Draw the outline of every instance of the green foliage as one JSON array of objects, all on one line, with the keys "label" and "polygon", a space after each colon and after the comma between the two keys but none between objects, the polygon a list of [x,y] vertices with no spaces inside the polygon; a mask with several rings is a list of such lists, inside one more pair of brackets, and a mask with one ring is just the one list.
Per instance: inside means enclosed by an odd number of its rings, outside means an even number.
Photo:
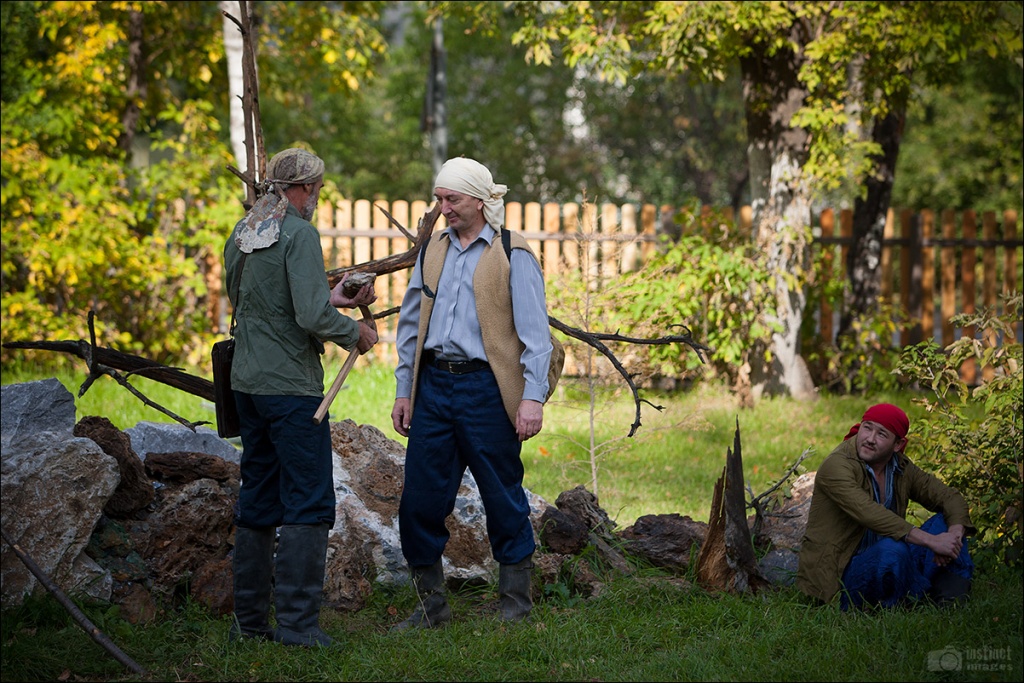
[{"label": "green foliage", "polygon": [[900,378],[892,372],[900,356],[900,349],[893,344],[893,340],[902,328],[908,318],[902,307],[881,299],[869,316],[853,320],[848,333],[838,336],[834,344],[824,343],[808,351],[807,358],[809,365],[817,368],[816,384],[822,388],[847,394],[856,393],[863,395],[870,393],[896,391],[900,386]]},{"label": "green foliage", "polygon": [[[1021,502],[1024,489],[1024,358],[1015,331],[1022,321],[1022,298],[1019,293],[1006,297],[1002,315],[991,309],[975,315],[954,316],[953,324],[962,328],[977,327],[978,338],[964,337],[943,350],[930,341],[905,349],[896,370],[919,383],[931,394],[915,400],[928,411],[919,425],[924,463],[934,468],[939,476],[963,494],[970,504],[972,519],[979,532],[974,551],[981,562],[996,561],[1017,567],[1024,566],[1024,516]],[[972,389],[961,378],[961,369],[968,360],[992,371],[993,377]]]},{"label": "green foliage", "polygon": [[[187,28],[203,14],[193,3],[148,3],[143,6],[79,3],[39,3],[36,17],[39,34],[27,72],[33,87],[7,91],[2,122],[3,330],[4,340],[89,338],[88,311],[95,311],[97,343],[160,361],[197,363],[207,354],[210,323],[204,267],[220,259],[220,245],[242,207],[231,199],[225,174],[210,171],[224,168],[229,160],[203,74],[210,72],[203,38],[165,32],[169,20]],[[141,105],[139,129],[128,131],[118,114],[130,104],[123,61],[129,12],[142,11],[150,49],[169,61],[152,60],[138,78],[152,81],[148,96],[135,103]],[[127,132],[149,141],[150,164],[134,168],[121,144]],[[204,54],[186,75],[174,59],[190,60]],[[166,41],[166,53],[156,49]],[[164,77],[172,81],[158,87]]]},{"label": "green foliage", "polygon": [[[768,344],[776,328],[773,322],[773,277],[753,251],[748,239],[728,219],[710,214],[699,217],[685,212],[676,221],[693,230],[705,225],[716,226],[705,234],[686,232],[676,241],[665,241],[640,272],[624,275],[621,288],[615,288],[614,310],[623,333],[648,337],[662,336],[681,325],[689,329],[695,338],[711,348],[708,360],[712,374],[735,382],[737,371],[750,360],[750,354],[758,341]],[[646,352],[650,362],[661,374],[687,377],[705,371],[706,367],[692,350],[685,348],[682,354],[674,346],[650,346]]]},{"label": "green foliage", "polygon": [[[513,44],[526,46],[528,59],[539,64],[552,64],[560,57],[567,65],[583,65],[604,80],[625,85],[639,73],[674,73],[707,82],[723,82],[738,62],[759,51],[770,57],[790,52],[803,91],[802,106],[785,125],[811,133],[811,143],[802,170],[818,193],[858,191],[864,177],[872,171],[871,156],[878,148],[859,134],[888,111],[901,111],[922,87],[958,82],[958,64],[984,57],[1018,73],[1022,50],[1021,2],[833,3],[807,2],[770,3],[758,2],[673,3],[659,2],[602,3],[578,1],[557,3],[506,2],[522,18],[523,26],[512,36]],[[747,93],[747,113],[756,114],[774,83],[753,83]],[[1020,138],[1018,118],[1004,124],[1018,127],[1007,139]],[[1012,153],[995,158],[1018,158]],[[1014,109],[1019,111],[1019,92]]]},{"label": "green foliage", "polygon": [[913,208],[995,210],[1015,209],[1020,216],[1024,209],[1024,111],[1020,108],[1024,98],[1024,72],[1018,64],[1011,61],[985,59],[962,64],[949,84],[920,91],[918,106],[908,111],[905,137],[901,146],[893,190],[893,205]]}]

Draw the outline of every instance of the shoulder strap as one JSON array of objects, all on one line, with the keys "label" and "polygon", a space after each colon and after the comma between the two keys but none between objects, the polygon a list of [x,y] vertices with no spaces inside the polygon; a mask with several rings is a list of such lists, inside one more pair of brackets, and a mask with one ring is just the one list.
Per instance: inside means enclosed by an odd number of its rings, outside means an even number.
[{"label": "shoulder strap", "polygon": [[[504,250],[509,263],[511,263],[511,254],[512,250],[511,243],[511,232],[506,228],[502,227],[500,231],[502,244]],[[420,248],[419,259],[419,263],[422,274],[423,271],[426,251],[429,244],[433,238],[433,234],[427,239],[426,239]],[[434,295],[428,291],[428,296]]]},{"label": "shoulder strap", "polygon": [[235,316],[235,312],[239,303],[241,274],[244,269],[245,263],[248,253],[243,251],[239,267],[234,282],[236,294],[235,301],[236,305],[232,309],[232,317],[229,329],[229,334],[233,337],[236,324]]},{"label": "shoulder strap", "polygon": [[433,234],[432,234],[426,238],[420,248],[419,260],[420,262],[419,264],[422,272],[424,265],[425,254],[428,246],[430,242],[433,238]]}]

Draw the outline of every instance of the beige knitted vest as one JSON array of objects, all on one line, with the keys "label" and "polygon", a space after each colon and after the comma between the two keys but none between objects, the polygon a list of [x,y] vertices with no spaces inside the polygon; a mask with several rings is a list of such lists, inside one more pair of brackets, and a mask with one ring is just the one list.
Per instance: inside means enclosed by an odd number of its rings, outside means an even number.
[{"label": "beige knitted vest", "polygon": [[[525,374],[520,359],[525,346],[518,337],[514,324],[510,285],[510,265],[501,245],[500,232],[496,232],[490,244],[481,256],[473,277],[474,292],[485,352],[500,389],[503,402],[510,421],[514,424],[525,387]],[[441,248],[443,233],[437,233],[431,237],[422,267],[423,283],[436,292],[448,249]],[[411,405],[415,407],[415,399],[423,347],[434,299],[423,293],[421,297],[419,327],[414,364]],[[511,232],[512,248],[521,248],[533,253],[526,241],[519,233]]]}]

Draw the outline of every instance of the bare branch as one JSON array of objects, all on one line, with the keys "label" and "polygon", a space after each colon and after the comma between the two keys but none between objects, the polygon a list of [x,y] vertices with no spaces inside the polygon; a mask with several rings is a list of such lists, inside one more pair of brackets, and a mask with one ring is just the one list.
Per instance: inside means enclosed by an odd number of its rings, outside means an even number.
[{"label": "bare branch", "polygon": [[74,619],[77,624],[96,642],[100,645],[119,662],[135,673],[141,675],[147,675],[147,671],[126,654],[98,628],[50,578],[46,573],[21,546],[10,537],[1,527],[0,532],[3,539],[37,579],[65,609]]},{"label": "bare branch", "polygon": [[549,315],[549,324],[567,335],[584,342],[596,349],[606,357],[627,383],[633,396],[636,408],[634,421],[627,436],[632,437],[641,425],[641,403],[646,403],[659,411],[665,410],[663,406],[659,406],[639,397],[639,391],[633,379],[634,375],[628,373],[608,347],[603,344],[601,340],[605,340],[636,344],[656,345],[674,343],[684,343],[693,348],[702,362],[706,362],[700,351],[711,351],[708,347],[693,340],[688,329],[681,325],[686,331],[686,335],[665,337],[654,339],[630,338],[616,334],[600,333],[594,333],[571,327]]}]

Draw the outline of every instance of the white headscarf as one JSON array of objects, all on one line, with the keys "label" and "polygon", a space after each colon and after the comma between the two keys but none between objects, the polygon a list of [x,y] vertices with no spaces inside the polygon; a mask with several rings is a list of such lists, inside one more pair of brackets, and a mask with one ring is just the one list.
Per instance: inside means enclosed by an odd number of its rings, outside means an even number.
[{"label": "white headscarf", "polygon": [[463,157],[451,158],[444,163],[435,180],[434,189],[443,188],[471,196],[484,201],[483,213],[486,220],[496,231],[504,226],[505,216],[505,207],[503,197],[507,191],[507,185],[493,183],[491,171],[475,160]]}]

